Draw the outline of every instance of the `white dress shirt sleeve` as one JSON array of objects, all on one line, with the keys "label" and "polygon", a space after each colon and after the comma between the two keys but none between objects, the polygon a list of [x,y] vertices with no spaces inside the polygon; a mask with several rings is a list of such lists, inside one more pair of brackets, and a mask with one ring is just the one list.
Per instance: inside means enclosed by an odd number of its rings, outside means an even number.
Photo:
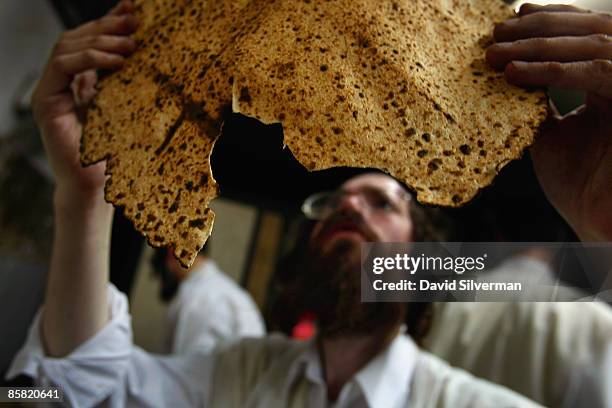
[{"label": "white dress shirt sleeve", "polygon": [[[609,305],[597,302],[543,302],[485,303],[434,303],[434,316],[431,328],[424,342],[424,348],[455,366],[466,370],[477,376],[508,387],[546,406],[565,407],[587,406],[592,407],[612,407],[612,310]],[[516,259],[504,264],[509,273],[520,275],[533,271],[544,276],[547,266],[536,261],[527,259]]]},{"label": "white dress shirt sleeve", "polygon": [[64,358],[52,358],[45,355],[40,334],[40,311],[34,319],[25,344],[16,356],[7,374],[7,379],[23,373],[34,378],[38,384],[60,386],[66,399],[71,406],[86,407],[102,405],[113,407],[136,406],[201,406],[209,390],[214,361],[213,354],[192,353],[176,357],[164,357],[152,355],[133,345],[131,325],[127,297],[109,283],[108,298],[111,316],[106,326]]}]

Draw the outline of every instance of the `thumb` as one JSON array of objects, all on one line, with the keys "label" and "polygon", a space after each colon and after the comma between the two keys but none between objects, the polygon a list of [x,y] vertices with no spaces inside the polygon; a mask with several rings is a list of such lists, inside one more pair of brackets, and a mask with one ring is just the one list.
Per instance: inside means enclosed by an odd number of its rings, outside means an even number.
[{"label": "thumb", "polygon": [[72,89],[73,93],[77,106],[83,106],[88,104],[93,98],[97,92],[95,88],[95,85],[97,81],[97,75],[95,70],[90,70],[83,73],[77,75],[74,80],[72,85]]}]

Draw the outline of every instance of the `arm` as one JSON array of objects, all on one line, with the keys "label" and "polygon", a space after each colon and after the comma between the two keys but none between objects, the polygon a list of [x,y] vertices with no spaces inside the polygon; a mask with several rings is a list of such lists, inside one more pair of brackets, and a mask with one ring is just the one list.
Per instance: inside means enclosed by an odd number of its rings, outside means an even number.
[{"label": "arm", "polygon": [[612,112],[612,15],[590,12],[570,6],[554,5],[544,7],[527,4],[520,8],[519,17],[509,20],[496,27],[495,36],[498,43],[490,47],[487,53],[487,60],[493,67],[504,70],[508,81],[519,86],[555,87],[582,90],[587,94],[586,104],[567,116],[553,115],[545,125],[531,151],[534,168],[539,181],[548,199],[574,230],[582,241],[612,241],[612,123],[610,119]]},{"label": "arm", "polygon": [[107,301],[108,267],[112,206],[104,202],[102,190],[96,195],[82,200],[58,191],[55,195],[55,229],[53,250],[45,297],[42,321],[42,335],[44,345],[48,356],[59,357],[67,355],[80,344],[94,335],[107,323],[109,316]]},{"label": "arm", "polygon": [[[534,169],[546,197],[573,229],[582,241],[612,241],[612,79],[612,16],[562,5],[539,6],[527,4],[521,7],[518,17],[500,24],[495,30],[495,37],[498,42],[487,50],[487,61],[494,67],[504,71],[508,81],[519,86],[556,87],[580,90],[586,92],[586,104],[562,118],[556,111],[543,127],[531,151]],[[599,363],[610,343],[612,315],[608,306],[594,303],[517,303],[511,306],[521,313],[513,320],[527,325],[511,332],[520,336],[519,341],[510,344],[528,344],[516,353],[508,353],[510,363],[529,362],[531,366],[521,370],[523,384],[532,383],[547,391],[548,398],[554,398],[552,406],[593,406],[598,399],[604,404],[609,403],[609,368]],[[610,256],[602,253],[604,259],[599,260],[608,279],[612,278],[609,271]],[[548,356],[532,359],[510,359],[515,355],[535,355],[546,349]],[[530,354],[529,349],[538,351]]]},{"label": "arm", "polygon": [[96,69],[115,69],[121,66],[125,56],[135,48],[134,42],[127,35],[134,31],[136,24],[131,12],[134,7],[128,2],[122,2],[102,19],[87,23],[62,35],[54,49],[32,98],[34,116],[40,129],[47,155],[56,179],[54,202],[55,216],[55,234],[42,322],[42,338],[48,355],[56,357],[67,355],[79,345],[99,331],[106,324],[109,315],[107,303],[108,262],[112,207],[104,202],[102,189],[105,179],[103,163],[86,168],[81,167],[79,159],[79,146],[82,127],[79,110],[95,95]]}]

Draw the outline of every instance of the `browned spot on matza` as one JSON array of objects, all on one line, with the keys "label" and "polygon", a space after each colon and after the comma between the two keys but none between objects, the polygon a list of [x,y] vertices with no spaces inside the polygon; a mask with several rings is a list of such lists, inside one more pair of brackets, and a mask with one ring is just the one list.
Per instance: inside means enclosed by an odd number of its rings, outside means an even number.
[{"label": "browned spot on matza", "polygon": [[421,202],[452,206],[462,205],[492,181],[499,170],[532,143],[538,126],[547,114],[545,93],[528,92],[506,84],[502,74],[493,71],[484,64],[484,50],[490,42],[494,23],[513,16],[511,9],[496,0],[485,0],[475,3],[437,0],[399,1],[179,1],[158,0],[139,4],[142,26],[136,37],[141,44],[124,69],[103,79],[83,136],[83,163],[90,164],[108,158],[110,179],[106,191],[107,200],[125,207],[127,215],[154,246],[172,245],[183,265],[190,264],[210,233],[214,217],[207,204],[218,194],[208,161],[225,112],[229,108],[267,123],[282,122],[286,144],[305,168],[315,170],[338,166],[373,167],[382,169],[413,188]]}]

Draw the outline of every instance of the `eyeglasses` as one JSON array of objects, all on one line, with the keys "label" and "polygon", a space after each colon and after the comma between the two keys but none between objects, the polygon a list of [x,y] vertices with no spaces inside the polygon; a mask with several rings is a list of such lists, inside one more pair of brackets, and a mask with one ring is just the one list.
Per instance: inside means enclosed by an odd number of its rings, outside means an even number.
[{"label": "eyeglasses", "polygon": [[375,214],[387,214],[396,213],[401,215],[408,213],[408,206],[405,204],[411,201],[411,197],[409,193],[405,192],[399,192],[394,194],[374,188],[368,188],[366,189],[354,192],[342,190],[338,190],[333,192],[322,192],[316,193],[308,197],[303,203],[301,209],[303,213],[308,219],[315,220],[320,220],[325,218],[336,211],[343,201],[350,196],[357,196],[360,204],[365,211]]}]

